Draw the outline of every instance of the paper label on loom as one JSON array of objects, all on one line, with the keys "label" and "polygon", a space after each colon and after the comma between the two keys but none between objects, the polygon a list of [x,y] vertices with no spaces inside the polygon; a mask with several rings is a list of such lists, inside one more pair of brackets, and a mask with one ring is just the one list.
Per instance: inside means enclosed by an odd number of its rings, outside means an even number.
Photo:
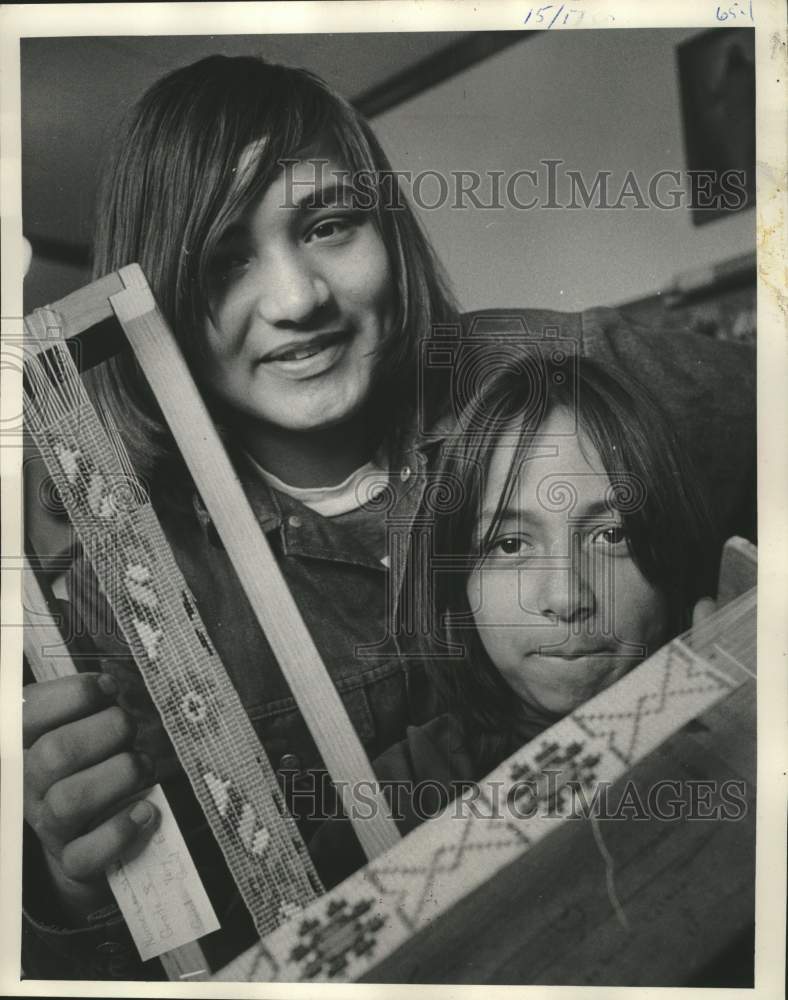
[{"label": "paper label on loom", "polygon": [[218,929],[220,925],[170,807],[160,786],[155,786],[145,798],[157,807],[161,815],[161,821],[156,833],[138,855],[128,860],[118,862],[108,873],[109,882],[142,959],[147,960],[186,944]]}]

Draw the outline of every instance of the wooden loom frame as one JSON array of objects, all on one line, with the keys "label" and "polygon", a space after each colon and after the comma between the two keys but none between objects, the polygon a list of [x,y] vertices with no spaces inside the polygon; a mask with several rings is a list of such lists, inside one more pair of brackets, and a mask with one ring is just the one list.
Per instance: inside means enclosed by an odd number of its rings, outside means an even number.
[{"label": "wooden loom frame", "polygon": [[[402,949],[365,974],[364,978],[376,981],[400,977],[391,975],[395,969],[401,970],[403,959],[408,970],[405,978],[432,978],[435,970],[428,970],[426,964],[438,955],[458,957],[463,954],[463,933],[467,938],[469,924],[473,929],[470,936],[478,947],[476,962],[470,981],[491,981],[505,968],[511,969],[511,975],[528,975],[528,949],[518,949],[515,957],[501,962],[501,933],[507,919],[494,916],[512,905],[520,907],[519,912],[527,911],[529,903],[541,899],[542,888],[549,888],[552,908],[577,896],[577,888],[566,884],[574,866],[565,864],[567,856],[575,861],[589,856],[596,849],[588,847],[590,834],[588,824],[576,825],[555,832],[517,863],[519,878],[513,878],[509,869],[493,881],[485,893],[477,891],[446,914],[426,933],[417,934],[404,954]],[[729,768],[731,773],[742,776],[751,790],[755,784],[754,764],[751,754],[743,753],[740,761],[734,761],[724,747],[729,743],[741,750],[747,746],[746,734],[754,734],[754,683],[748,682],[729,698],[703,715],[700,728],[692,735],[682,732],[671,738],[658,754],[652,754],[636,767],[644,780],[656,780],[656,776],[665,773],[666,764],[686,770],[686,760],[695,760],[700,772],[717,778]],[[169,350],[175,342],[159,315],[151,313],[155,306],[139,267],[132,265],[81,289],[50,307],[62,324],[62,334],[66,338],[83,334],[95,327],[103,328],[105,344],[95,344],[101,360],[124,341],[107,336],[109,329],[106,322],[116,316],[124,327],[139,321],[155,324],[157,336],[163,336]],[[730,854],[738,855],[751,837],[754,810],[750,808],[748,821],[737,825],[729,823],[714,862]],[[626,844],[648,850],[647,825],[634,826],[629,821],[619,826],[626,834],[616,835],[609,841],[613,854],[626,855]],[[678,865],[698,848],[698,833],[685,825],[683,831],[675,834],[668,850],[668,864]],[[177,442],[187,456],[193,412],[193,401],[179,415],[175,414],[176,424],[180,418],[180,429],[172,428]],[[384,826],[371,848],[371,856],[394,846],[399,838]],[[732,935],[742,930],[742,912],[749,912],[747,902],[731,909],[728,931]],[[549,978],[559,969],[564,948],[560,948],[553,958],[553,966],[544,966],[541,982],[564,982],[568,980]],[[583,891],[594,896],[596,912],[601,913],[603,907],[609,908],[609,903],[596,884],[591,890],[587,883]],[[611,929],[608,925],[609,939],[615,952],[625,943],[627,932],[621,927]],[[561,858],[564,875],[561,888],[556,889],[549,875],[545,881],[545,871],[555,872],[554,861]],[[685,957],[682,975],[689,975],[699,967],[697,949],[693,949],[694,955]],[[701,862],[705,856],[703,852],[688,862],[690,869],[705,878],[708,872]],[[335,726],[323,736],[322,743],[345,742],[342,731]],[[186,967],[176,959],[171,960],[169,974],[182,978]],[[270,579],[257,591],[257,598],[271,602]],[[587,955],[587,961],[599,969],[598,942]],[[752,879],[738,882],[742,901],[751,889]],[[131,290],[139,293],[128,308],[123,302],[122,294]],[[29,330],[43,334],[35,313],[29,320]],[[237,511],[230,504],[226,529],[232,530]],[[179,376],[182,384],[193,384],[183,363]],[[227,548],[238,572],[235,553],[240,551],[237,545]],[[314,683],[316,673],[304,671],[310,688]],[[485,935],[480,935],[479,913],[484,915]],[[36,350],[46,350],[49,345],[43,337],[40,345],[33,345]],[[322,721],[335,719],[339,717],[330,711],[324,713]],[[463,981],[456,977],[457,967],[453,965],[450,982]],[[544,959],[545,941],[540,939],[538,949]],[[172,385],[172,369],[168,367],[168,388]],[[701,952],[710,956],[712,941]],[[597,982],[592,971],[584,981]],[[604,979],[606,985],[615,985],[619,980]],[[297,702],[302,706],[302,697],[296,689]],[[649,894],[647,890],[642,896],[648,905]],[[714,896],[710,912],[714,911],[717,902]],[[575,876],[583,874],[574,864]],[[199,964],[198,948],[193,954]],[[344,762],[340,762],[337,769],[341,773]],[[632,972],[634,967],[631,962],[626,966]],[[93,341],[87,349],[92,354]],[[311,693],[302,688],[301,695]],[[234,978],[231,968],[227,977]],[[364,760],[359,765],[364,772]],[[677,957],[672,950],[670,959]]]}]

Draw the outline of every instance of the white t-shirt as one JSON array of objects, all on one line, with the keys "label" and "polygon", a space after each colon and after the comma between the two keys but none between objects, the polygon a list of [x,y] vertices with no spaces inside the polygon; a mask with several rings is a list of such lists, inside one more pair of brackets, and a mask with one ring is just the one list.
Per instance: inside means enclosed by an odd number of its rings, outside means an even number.
[{"label": "white t-shirt", "polygon": [[248,461],[265,482],[278,491],[294,498],[324,517],[335,517],[359,509],[377,497],[387,484],[389,476],[388,471],[371,460],[352,473],[341,484],[325,487],[296,487],[284,482],[261,466],[252,456],[247,454]]}]

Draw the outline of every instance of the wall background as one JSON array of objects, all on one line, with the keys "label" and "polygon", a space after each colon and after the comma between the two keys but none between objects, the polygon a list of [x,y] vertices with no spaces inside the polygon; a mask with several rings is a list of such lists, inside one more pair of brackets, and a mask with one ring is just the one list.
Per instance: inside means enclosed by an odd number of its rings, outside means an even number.
[{"label": "wall background", "polygon": [[[540,158],[564,159],[566,167],[581,170],[589,179],[595,170],[612,170],[610,191],[618,194],[627,170],[633,170],[645,192],[650,176],[659,169],[686,170],[675,45],[700,33],[693,30],[611,31],[546,33],[506,50],[376,120],[375,126],[397,169],[438,170],[537,169]],[[755,250],[755,210],[747,209],[696,228],[688,210],[630,209],[421,211],[420,215],[454,281],[463,307],[528,306],[580,309],[599,304],[617,304],[657,292],[669,285],[677,272],[725,260]],[[423,201],[434,201],[438,186],[424,183]],[[532,195],[527,179],[518,197],[527,202]]]},{"label": "wall background", "polygon": [[[618,193],[627,170],[633,170],[643,191],[656,170],[686,170],[675,46],[699,33],[693,29],[524,32],[524,40],[375,118],[374,125],[396,169],[440,172],[539,169],[540,158],[564,159],[564,168],[581,170],[589,186],[596,170],[611,170],[611,192]],[[214,51],[261,54],[282,62],[312,67],[349,98],[460,36],[434,34],[137,38],[107,39],[26,39],[22,47],[23,113],[23,204],[25,232],[52,240],[85,242],[89,239],[96,174],[104,141],[127,105],[167,70]],[[599,304],[617,304],[664,290],[679,271],[723,261],[755,249],[755,212],[751,208],[695,228],[688,209],[602,209],[460,210],[449,207],[419,212],[465,308],[523,305],[577,309]],[[57,298],[89,280],[88,270],[37,256],[25,284],[25,311]],[[438,187],[428,180],[421,189],[425,200],[433,201]],[[517,191],[528,199],[532,189],[526,180]],[[558,198],[569,199],[566,182]]]}]

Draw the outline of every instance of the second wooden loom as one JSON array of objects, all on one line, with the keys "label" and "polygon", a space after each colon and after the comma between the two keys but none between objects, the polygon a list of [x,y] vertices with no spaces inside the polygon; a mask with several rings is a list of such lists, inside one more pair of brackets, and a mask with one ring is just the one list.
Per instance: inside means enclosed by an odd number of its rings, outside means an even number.
[{"label": "second wooden loom", "polygon": [[[86,333],[101,359],[123,344],[107,322],[118,320],[140,363],[332,776],[346,790],[374,780],[371,767],[239,485],[179,349],[137,265],[131,265],[28,317],[28,423],[53,475],[71,498],[70,514],[87,550],[110,540],[128,554],[120,578],[101,580],[261,936],[261,944],[216,974],[217,979],[520,982],[674,983],[696,974],[719,942],[744,932],[752,915],[754,787],[754,557],[746,542],[734,547],[721,576],[720,612],[701,630],[676,641],[507,761],[482,783],[482,801],[491,809],[489,788],[518,802],[518,788],[529,788],[529,810],[492,815],[444,813],[401,840],[380,795],[373,820],[355,823],[370,864],[325,896],[289,817],[283,817],[275,778],[204,632],[145,497],[136,494],[131,471],[124,464],[108,469],[119,445],[103,435],[85,396],[73,401],[82,442],[104,455],[103,465],[88,457],[47,387],[67,380],[66,344]],[[590,796],[599,786],[650,788],[668,775],[690,781],[740,782],[744,810],[735,822],[600,822],[595,817],[569,823],[575,788]],[[30,573],[26,586],[26,608],[39,614],[26,633],[25,652],[39,679],[70,668],[67,656],[43,656],[47,602]],[[179,948],[160,955],[171,979],[204,978],[210,973],[194,937],[212,928],[209,918],[185,931]],[[210,714],[191,684],[196,672],[217,679],[213,697],[225,726],[206,734]],[[144,864],[114,874],[118,895],[139,904],[133,878],[147,878]],[[685,878],[695,887],[690,904],[683,892],[680,920],[669,903]],[[728,884],[712,889],[720,864],[728,865]],[[178,671],[185,643],[194,658]],[[566,943],[573,942],[572,971],[566,964]],[[546,774],[557,775],[551,791],[544,788]],[[655,933],[666,950],[652,948]],[[231,731],[233,761],[226,752]]]}]

